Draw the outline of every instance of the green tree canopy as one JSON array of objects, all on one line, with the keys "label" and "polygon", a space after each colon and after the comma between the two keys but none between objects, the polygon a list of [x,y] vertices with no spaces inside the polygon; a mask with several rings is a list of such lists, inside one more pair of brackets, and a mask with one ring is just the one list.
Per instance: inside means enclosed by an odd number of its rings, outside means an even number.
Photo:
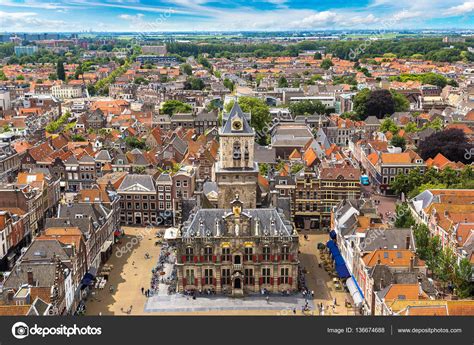
[{"label": "green tree canopy", "polygon": [[165,102],[164,102],[161,109],[162,112],[171,116],[176,113],[187,113],[192,111],[192,106],[189,104],[182,102],[178,100],[169,100]]}]

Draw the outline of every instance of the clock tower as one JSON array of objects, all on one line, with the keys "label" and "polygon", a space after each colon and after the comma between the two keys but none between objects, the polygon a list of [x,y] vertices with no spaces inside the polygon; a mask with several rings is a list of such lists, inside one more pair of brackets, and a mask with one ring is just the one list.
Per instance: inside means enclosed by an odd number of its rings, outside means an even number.
[{"label": "clock tower", "polygon": [[227,208],[234,199],[237,193],[245,208],[256,208],[258,170],[258,166],[254,161],[254,153],[255,131],[250,126],[250,114],[243,112],[236,101],[230,113],[225,113],[223,117],[223,125],[219,131],[219,138],[220,144],[219,155],[219,159],[216,163],[215,170],[216,181],[218,186],[218,208]]}]

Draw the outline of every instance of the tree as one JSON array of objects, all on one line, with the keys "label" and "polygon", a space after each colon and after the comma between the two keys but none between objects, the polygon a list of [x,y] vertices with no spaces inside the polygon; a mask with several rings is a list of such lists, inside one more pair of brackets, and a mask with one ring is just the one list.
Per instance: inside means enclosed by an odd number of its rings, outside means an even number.
[{"label": "tree", "polygon": [[189,77],[186,81],[184,85],[184,89],[187,90],[203,90],[205,86],[205,85],[202,79],[194,77]]},{"label": "tree", "polygon": [[440,251],[436,258],[436,263],[435,267],[434,272],[437,278],[442,282],[444,287],[446,288],[447,284],[455,281],[456,259],[455,255],[451,248],[447,247],[445,249]]},{"label": "tree", "polygon": [[126,144],[130,147],[134,149],[135,148],[141,149],[145,149],[146,147],[145,142],[141,140],[134,136],[127,136],[125,139]]},{"label": "tree", "polygon": [[320,67],[326,70],[327,70],[334,65],[330,59],[326,58],[323,60],[322,61]]},{"label": "tree", "polygon": [[192,106],[186,103],[176,100],[171,100],[164,102],[161,109],[164,114],[167,114],[171,116],[176,113],[187,113],[192,111]]},{"label": "tree", "polygon": [[452,128],[440,132],[436,132],[429,136],[419,143],[418,150],[421,157],[425,160],[429,158],[434,158],[439,152],[448,159],[455,162],[460,161],[464,163],[469,163],[474,161],[474,156],[470,154],[472,147],[468,141],[464,133],[461,129]]},{"label": "tree", "polygon": [[401,204],[397,204],[396,207],[396,216],[395,223],[394,225],[399,228],[408,228],[414,225],[415,221],[409,209],[409,207],[407,203],[403,203]]},{"label": "tree", "polygon": [[391,188],[395,193],[399,195],[404,192],[405,196],[418,186],[422,184],[424,176],[418,168],[409,170],[411,171],[407,174],[398,174],[395,178],[390,184]]},{"label": "tree", "polygon": [[375,116],[380,119],[384,118],[387,115],[391,115],[395,110],[395,104],[392,93],[389,91],[384,89],[372,91],[368,89],[362,89],[354,98],[354,110],[359,116],[363,121],[369,116]]},{"label": "tree", "polygon": [[379,126],[379,131],[383,133],[390,132],[394,134],[399,132],[399,128],[398,127],[392,119],[388,118],[385,118],[381,123],[380,128]]},{"label": "tree", "polygon": [[302,101],[294,102],[289,105],[289,109],[290,111],[293,116],[300,115],[312,115],[315,113],[321,114],[325,114],[326,112],[326,107],[319,101],[303,100],[305,101]]},{"label": "tree", "polygon": [[398,135],[394,135],[391,140],[390,143],[392,146],[399,147],[404,151],[406,147],[406,141],[404,137],[400,136],[397,134]]},{"label": "tree", "polygon": [[304,167],[304,165],[300,163],[296,163],[292,165],[290,171],[293,174],[295,174],[302,170]]},{"label": "tree", "polygon": [[322,58],[322,54],[320,52],[316,52],[314,55],[314,59],[319,60],[323,59]]},{"label": "tree", "polygon": [[239,105],[244,112],[251,112],[251,126],[257,131],[262,131],[270,123],[271,119],[269,108],[266,103],[262,100],[258,98],[250,97],[240,97],[238,100]]},{"label": "tree", "polygon": [[469,260],[464,257],[456,266],[455,270],[454,285],[456,289],[456,295],[461,298],[467,298],[472,296],[474,292],[474,287],[472,281],[471,283],[471,278],[473,273],[472,266]]},{"label": "tree", "polygon": [[66,80],[66,77],[64,68],[64,64],[62,60],[58,60],[56,70],[56,74],[58,79],[64,81]]},{"label": "tree", "polygon": [[191,74],[192,76],[192,67],[191,65],[186,63],[186,64],[181,65],[181,68],[182,72],[190,76]]},{"label": "tree", "polygon": [[146,170],[145,167],[141,166],[137,166],[136,168],[135,166],[133,170],[135,174],[144,174]]},{"label": "tree", "polygon": [[225,78],[223,82],[224,86],[232,92],[234,89],[234,84],[230,79],[226,78]]},{"label": "tree", "polygon": [[259,167],[259,171],[260,175],[265,176],[267,176],[269,169],[269,165],[266,163],[261,163],[257,166]]},{"label": "tree", "polygon": [[413,232],[414,236],[416,245],[416,253],[421,259],[425,261],[427,268],[433,272],[439,270],[439,257],[442,251],[442,248],[440,240],[438,236],[434,236],[432,237],[427,226],[424,224],[419,224],[413,227]]},{"label": "tree", "polygon": [[415,122],[408,122],[405,126],[404,128],[405,132],[409,133],[413,133],[419,131],[418,127]]},{"label": "tree", "polygon": [[287,79],[283,76],[280,76],[279,80],[278,81],[278,87],[281,88],[286,88],[288,87],[288,83]]},{"label": "tree", "polygon": [[396,92],[392,90],[391,92],[394,104],[394,108],[396,112],[401,112],[409,110],[410,104],[409,100],[403,95]]},{"label": "tree", "polygon": [[72,137],[71,136],[73,142],[83,142],[87,140],[82,135],[78,134],[77,134],[73,134]]}]

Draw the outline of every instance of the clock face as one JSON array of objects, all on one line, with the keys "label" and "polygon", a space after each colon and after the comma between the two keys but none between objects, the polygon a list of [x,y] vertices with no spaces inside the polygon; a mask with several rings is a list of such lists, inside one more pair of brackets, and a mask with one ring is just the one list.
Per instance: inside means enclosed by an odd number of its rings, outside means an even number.
[{"label": "clock face", "polygon": [[241,130],[242,126],[242,122],[238,120],[235,120],[232,124],[233,129],[236,130]]}]

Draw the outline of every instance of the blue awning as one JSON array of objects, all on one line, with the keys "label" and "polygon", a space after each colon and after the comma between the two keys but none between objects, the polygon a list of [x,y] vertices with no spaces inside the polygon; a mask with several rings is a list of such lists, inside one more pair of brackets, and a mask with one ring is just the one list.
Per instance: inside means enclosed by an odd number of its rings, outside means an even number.
[{"label": "blue awning", "polygon": [[341,265],[336,265],[336,271],[339,277],[342,278],[347,278],[351,276],[351,275],[348,270],[345,264],[345,263]]},{"label": "blue awning", "polygon": [[335,231],[333,229],[329,234],[330,238],[332,239],[336,239],[337,237],[337,235]]},{"label": "blue awning", "polygon": [[334,261],[336,266],[345,265],[345,262],[342,256],[340,255],[336,255],[338,256],[334,256],[333,259]]},{"label": "blue awning", "polygon": [[82,279],[81,282],[81,290],[85,289],[87,286],[91,285],[93,281],[95,278],[95,276],[90,273],[86,273]]},{"label": "blue awning", "polygon": [[326,243],[326,245],[330,250],[335,247],[336,247],[336,243],[335,245],[334,241],[330,240]]}]

